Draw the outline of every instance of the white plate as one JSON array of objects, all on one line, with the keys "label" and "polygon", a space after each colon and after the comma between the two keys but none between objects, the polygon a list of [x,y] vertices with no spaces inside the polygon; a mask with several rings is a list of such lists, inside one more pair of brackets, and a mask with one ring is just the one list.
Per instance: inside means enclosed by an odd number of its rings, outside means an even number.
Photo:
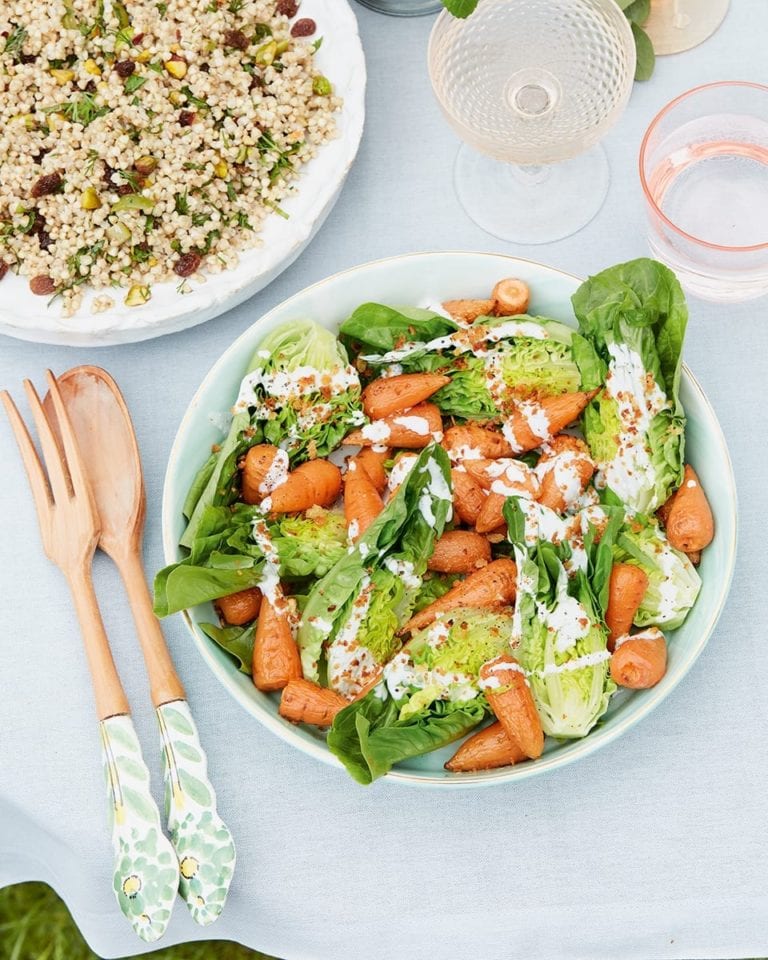
[{"label": "white plate", "polygon": [[[530,311],[574,324],[570,301],[580,279],[543,265],[502,255],[450,252],[407,255],[362,265],[310,286],[267,313],[230,346],[208,373],[185,414],[173,446],[166,475],[163,502],[163,533],[166,562],[174,562],[182,556],[177,544],[184,527],[181,508],[194,475],[221,434],[209,419],[209,413],[228,409],[233,403],[249,360],[263,337],[279,324],[307,316],[334,330],[361,302],[376,301],[392,304],[414,304],[466,297],[485,297],[500,278],[514,276],[524,279],[533,291]],[[700,570],[704,586],[683,627],[670,633],[668,673],[655,688],[615,696],[600,726],[582,740],[559,742],[548,740],[542,759],[512,767],[472,774],[451,774],[442,767],[455,750],[456,744],[398,765],[387,777],[394,782],[454,788],[491,785],[532,776],[584,757],[623,734],[670,694],[701,654],[722,610],[729,589],[735,559],[737,515],[735,485],[728,450],[714,412],[688,367],[683,368],[681,394],[688,418],[686,459],[693,465],[709,495],[716,521],[716,537],[704,554]],[[210,603],[188,611],[184,616],[193,638],[207,664],[237,702],[272,731],[301,750],[336,767],[341,763],[328,751],[321,733],[312,728],[294,726],[278,716],[278,697],[258,691],[247,676],[238,671],[231,658],[200,631],[196,624],[216,619]]]},{"label": "white plate", "polygon": [[302,169],[296,184],[296,193],[280,205],[291,215],[288,221],[275,214],[266,219],[258,247],[241,253],[237,268],[209,276],[206,283],[192,283],[192,293],[179,295],[176,281],[153,285],[151,302],[142,307],[126,307],[122,301],[126,291],[114,291],[116,304],[110,311],[94,315],[90,307],[95,296],[113,293],[109,290],[88,291],[75,317],[61,318],[61,304],[56,302],[47,308],[47,299],[30,293],[27,278],[8,273],[0,286],[0,332],[23,340],[68,345],[96,346],[134,342],[185,329],[213,318],[243,302],[272,281],[300,255],[333,208],[358,149],[364,123],[366,74],[365,62],[355,17],[347,0],[302,0],[300,15],[315,18],[323,43],[316,55],[318,68],[332,80],[336,92],[345,102],[337,117],[338,137],[319,148],[317,156]]}]

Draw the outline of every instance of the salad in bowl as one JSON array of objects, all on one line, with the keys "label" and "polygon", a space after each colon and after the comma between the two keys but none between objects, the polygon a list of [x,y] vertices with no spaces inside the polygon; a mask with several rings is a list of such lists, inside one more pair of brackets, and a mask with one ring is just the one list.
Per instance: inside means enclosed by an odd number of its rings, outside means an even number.
[{"label": "salad in bowl", "polygon": [[500,279],[486,296],[407,307],[367,301],[350,311],[335,332],[307,317],[277,325],[258,343],[234,401],[229,431],[200,468],[186,496],[180,558],[156,575],[155,609],[162,616],[212,602],[217,615],[196,622],[263,694],[278,698],[282,719],[324,731],[328,749],[359,783],[368,784],[401,763],[462,741],[444,765],[454,775],[539,762],[547,743],[585,738],[600,725],[618,691],[649,690],[666,676],[668,646],[696,603],[702,583],[696,567],[715,534],[713,511],[685,452],[686,420],[679,391],[687,308],[676,277],[660,263],[643,259],[610,268],[580,285],[571,300],[578,327],[529,312],[531,290],[522,279]]}]

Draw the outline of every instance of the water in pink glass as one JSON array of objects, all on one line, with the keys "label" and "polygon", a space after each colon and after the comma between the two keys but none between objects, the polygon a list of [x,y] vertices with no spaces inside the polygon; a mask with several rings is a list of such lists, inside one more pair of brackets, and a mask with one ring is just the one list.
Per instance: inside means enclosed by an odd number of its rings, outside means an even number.
[{"label": "water in pink glass", "polygon": [[[696,117],[678,125],[670,122],[670,114],[654,122],[644,144],[641,163],[649,206],[649,241],[653,254],[676,271],[687,290],[706,299],[727,302],[751,299],[768,293],[768,117],[726,112]],[[736,91],[731,89],[729,99],[734,103]]]}]

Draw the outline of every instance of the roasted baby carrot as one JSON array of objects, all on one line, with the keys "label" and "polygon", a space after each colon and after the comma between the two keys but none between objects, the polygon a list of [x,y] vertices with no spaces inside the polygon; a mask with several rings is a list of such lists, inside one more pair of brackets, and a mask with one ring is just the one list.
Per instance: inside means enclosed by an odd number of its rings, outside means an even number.
[{"label": "roasted baby carrot", "polygon": [[496,459],[469,459],[463,462],[465,469],[484,489],[501,494],[506,497],[516,495],[533,499],[539,493],[539,483],[535,472],[523,461],[511,458],[500,458]]},{"label": "roasted baby carrot", "polygon": [[450,760],[443,766],[451,772],[470,772],[495,768],[511,765],[526,759],[526,755],[521,749],[509,736],[499,720],[468,738],[459,748]]},{"label": "roasted baby carrot", "polygon": [[241,480],[242,497],[245,502],[251,504],[259,503],[270,493],[271,489],[286,478],[288,471],[288,457],[286,453],[275,446],[267,444],[260,444],[250,448],[246,454],[242,467]]},{"label": "roasted baby carrot", "polygon": [[558,513],[564,512],[585,490],[594,472],[595,465],[591,458],[588,447],[582,439],[563,434],[553,438],[547,450],[541,456],[535,469],[540,483],[537,501]]},{"label": "roasted baby carrot", "polygon": [[519,454],[533,449],[555,436],[576,419],[598,391],[594,390],[589,392],[578,392],[543,398],[539,402],[529,401],[520,403],[506,420],[503,431],[512,453]]},{"label": "roasted baby carrot", "polygon": [[391,456],[391,451],[387,448],[382,451],[375,450],[370,447],[365,447],[349,461],[348,470],[361,470],[365,472],[379,493],[383,493],[387,486],[387,474],[384,468],[384,464]]},{"label": "roasted baby carrot", "polygon": [[520,665],[510,654],[502,654],[480,667],[480,684],[494,713],[509,737],[519,748],[525,756],[534,759],[539,757],[543,750],[544,736],[542,726],[530,688]]},{"label": "roasted baby carrot", "polygon": [[452,427],[445,431],[442,444],[453,461],[464,461],[468,459],[496,459],[502,457],[511,457],[513,452],[511,447],[500,431],[469,424]]},{"label": "roasted baby carrot", "polygon": [[384,508],[383,500],[367,473],[360,469],[346,473],[344,483],[344,513],[351,539],[356,542]]},{"label": "roasted baby carrot", "polygon": [[279,707],[279,714],[290,722],[311,724],[323,727],[330,726],[333,722],[335,715],[349,703],[336,692],[304,679],[291,679],[283,689]]},{"label": "roasted baby carrot", "polygon": [[428,562],[428,569],[439,572],[448,573],[471,573],[483,566],[491,561],[491,552],[490,545],[485,537],[471,531],[454,530],[444,533],[436,543],[431,557]]},{"label": "roasted baby carrot", "polygon": [[341,472],[337,466],[326,460],[316,459],[303,464],[290,473],[284,483],[275,489],[271,495],[270,511],[274,514],[291,513],[303,511],[313,506],[329,506],[335,502],[341,492],[342,478]]},{"label": "roasted baby carrot", "polygon": [[503,514],[503,508],[508,496],[490,491],[485,500],[483,506],[476,520],[475,529],[478,534],[486,534],[497,530],[505,524],[505,520]]},{"label": "roasted baby carrot", "polygon": [[262,594],[258,588],[254,587],[219,598],[215,601],[215,605],[218,609],[224,621],[233,625],[241,625],[249,622],[258,616],[262,598]]},{"label": "roasted baby carrot", "polygon": [[455,320],[467,323],[473,323],[478,317],[483,316],[492,315],[494,308],[494,299],[458,299],[443,302],[442,306],[447,313]]},{"label": "roasted baby carrot", "polygon": [[363,391],[361,399],[364,412],[372,420],[378,420],[409,409],[425,401],[438,390],[450,382],[450,378],[444,375],[429,373],[412,373],[377,379],[371,382]]},{"label": "roasted baby carrot", "polygon": [[671,545],[684,553],[694,553],[702,550],[711,543],[714,536],[714,519],[709,503],[696,474],[690,465],[686,464],[682,484],[674,496],[667,515],[666,524],[667,536]]},{"label": "roasted baby carrot", "polygon": [[638,634],[617,638],[616,648],[611,657],[610,668],[612,678],[618,685],[632,689],[643,689],[652,687],[658,683],[666,673],[667,657],[666,639],[658,628],[651,627]]},{"label": "roasted baby carrot", "polygon": [[261,691],[272,691],[282,689],[289,681],[303,677],[299,651],[292,632],[288,607],[277,611],[271,601],[262,600],[254,641],[252,665],[252,675],[255,686]]},{"label": "roasted baby carrot", "polygon": [[524,281],[514,278],[507,278],[498,282],[493,289],[492,294],[494,305],[494,312],[500,316],[512,316],[526,313],[530,299],[530,291],[528,286]]},{"label": "roasted baby carrot", "polygon": [[452,469],[451,473],[454,511],[459,520],[467,525],[474,526],[487,495],[481,486],[464,470]]},{"label": "roasted baby carrot", "polygon": [[608,650],[613,650],[617,638],[630,632],[636,613],[649,586],[649,578],[641,567],[624,563],[615,563],[612,568],[609,583],[609,596],[605,619],[609,631],[608,640]]},{"label": "roasted baby carrot", "polygon": [[500,558],[471,574],[453,586],[445,595],[422,610],[409,620],[400,632],[412,632],[428,626],[440,615],[460,607],[481,607],[495,608],[511,603],[515,596],[517,572],[515,563],[507,558]]},{"label": "roasted baby carrot", "polygon": [[362,428],[354,431],[347,436],[344,442],[351,445],[368,445],[384,443],[389,446],[407,449],[420,449],[432,442],[442,438],[442,420],[439,408],[432,403],[424,402],[414,406],[407,410],[373,421],[369,428]]}]

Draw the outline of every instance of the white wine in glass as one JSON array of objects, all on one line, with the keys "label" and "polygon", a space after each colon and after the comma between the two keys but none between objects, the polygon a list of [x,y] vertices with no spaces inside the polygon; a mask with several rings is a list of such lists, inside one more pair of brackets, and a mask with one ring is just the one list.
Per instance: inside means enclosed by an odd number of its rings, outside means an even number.
[{"label": "white wine in glass", "polygon": [[729,0],[651,0],[651,13],[644,27],[651,39],[656,53],[660,55],[673,54],[693,48],[708,38],[718,29],[725,17],[729,6]]},{"label": "white wine in glass", "polygon": [[529,244],[549,242],[573,234],[587,224],[603,205],[610,179],[607,157],[598,142],[623,113],[632,88],[636,56],[631,27],[615,0],[481,0],[475,12],[463,21],[444,12],[438,17],[430,38],[428,57],[432,85],[442,111],[463,142],[454,167],[456,192],[468,215],[487,232],[508,241]]}]

